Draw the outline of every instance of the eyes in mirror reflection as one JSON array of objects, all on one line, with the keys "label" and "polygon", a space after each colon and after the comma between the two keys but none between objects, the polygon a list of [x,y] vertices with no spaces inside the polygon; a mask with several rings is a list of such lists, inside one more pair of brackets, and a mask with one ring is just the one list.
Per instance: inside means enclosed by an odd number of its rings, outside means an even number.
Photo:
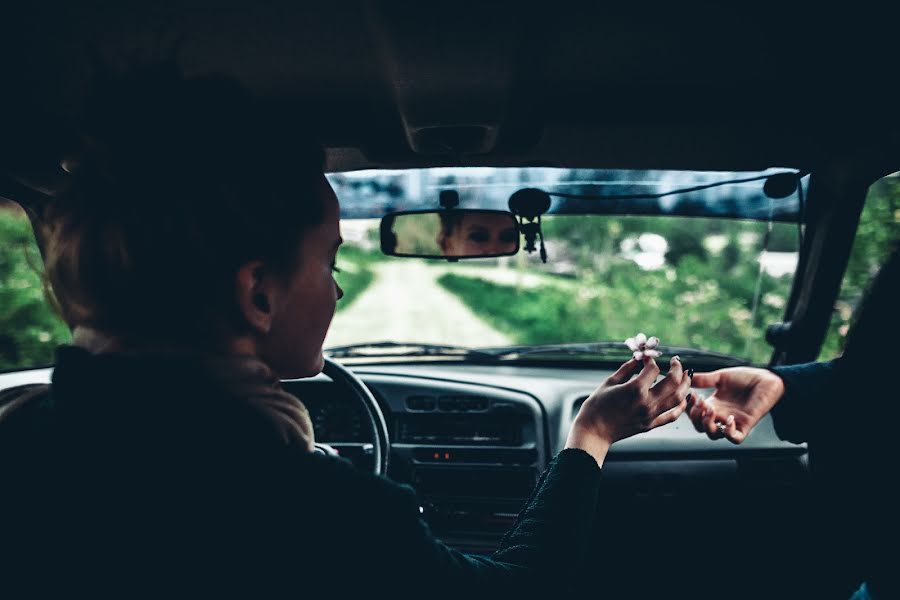
[{"label": "eyes in mirror reflection", "polygon": [[514,215],[506,211],[489,211],[462,209],[455,209],[389,214],[383,218],[381,228],[381,245],[383,252],[389,255],[404,256],[464,258],[511,255],[516,254],[519,248],[519,229]]},{"label": "eyes in mirror reflection", "polygon": [[508,215],[501,213],[457,213],[448,211],[439,215],[441,223],[440,231],[436,240],[442,255],[462,257],[510,254],[516,251],[518,243],[518,232],[514,220]]}]

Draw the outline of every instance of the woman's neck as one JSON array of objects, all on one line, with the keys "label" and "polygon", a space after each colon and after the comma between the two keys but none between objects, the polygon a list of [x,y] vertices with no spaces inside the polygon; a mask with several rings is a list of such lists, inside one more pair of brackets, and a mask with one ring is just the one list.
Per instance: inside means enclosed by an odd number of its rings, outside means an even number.
[{"label": "woman's neck", "polygon": [[187,344],[183,342],[141,341],[128,338],[86,326],[76,326],[73,332],[72,345],[82,348],[94,354],[112,353],[154,352],[246,356],[259,357],[256,340],[249,336],[238,336],[227,339],[220,344],[210,345]]}]

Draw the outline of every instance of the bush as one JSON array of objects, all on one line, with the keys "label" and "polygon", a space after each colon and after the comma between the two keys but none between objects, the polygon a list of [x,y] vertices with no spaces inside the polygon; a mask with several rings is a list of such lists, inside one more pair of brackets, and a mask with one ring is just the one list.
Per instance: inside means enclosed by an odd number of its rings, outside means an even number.
[{"label": "bush", "polygon": [[337,263],[340,272],[336,274],[335,278],[345,294],[337,305],[337,311],[346,310],[374,280],[373,263],[383,258],[380,253],[370,252],[356,246],[344,245],[340,250]]},{"label": "bush", "polygon": [[722,277],[721,267],[693,256],[683,256],[677,272],[671,268],[646,272],[629,261],[616,260],[605,274],[603,280],[572,287],[552,285],[523,289],[450,273],[440,276],[438,283],[459,297],[477,314],[495,328],[508,334],[519,344],[613,341],[623,340],[639,331],[659,336],[664,343],[727,353],[761,363],[768,362],[772,349],[763,342],[766,325],[780,319],[790,286],[790,275],[780,278],[764,277],[756,319],[752,319],[752,300],[757,278],[756,264],[750,263],[730,277]]},{"label": "bush", "polygon": [[820,360],[835,358],[842,352],[855,314],[867,288],[880,267],[886,262],[891,252],[900,242],[900,173],[894,173],[875,182],[870,188],[860,220],[839,295],[835,303],[833,317],[819,356]]},{"label": "bush", "polygon": [[44,295],[40,266],[42,262],[29,220],[21,210],[8,205],[0,207],[0,371],[53,364],[56,347],[71,340],[68,328],[58,315],[52,310]]}]

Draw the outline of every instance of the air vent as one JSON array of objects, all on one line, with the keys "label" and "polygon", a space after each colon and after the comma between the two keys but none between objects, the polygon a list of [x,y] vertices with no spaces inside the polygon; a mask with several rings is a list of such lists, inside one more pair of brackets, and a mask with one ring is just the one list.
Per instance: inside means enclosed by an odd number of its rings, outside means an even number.
[{"label": "air vent", "polygon": [[522,445],[522,435],[525,419],[524,415],[494,414],[433,414],[405,414],[398,417],[397,438],[398,443],[419,444],[432,446],[453,445],[517,446]]},{"label": "air vent", "polygon": [[438,399],[438,404],[439,410],[447,412],[458,412],[485,411],[489,408],[489,400],[483,397],[469,396],[443,396]]},{"label": "air vent", "polygon": [[435,410],[437,406],[437,398],[433,396],[419,395],[415,395],[413,396],[409,396],[406,400],[406,405],[409,410],[426,412]]},{"label": "air vent", "polygon": [[406,398],[406,405],[409,410],[419,412],[428,412],[436,410],[443,412],[480,412],[487,411],[490,405],[489,399],[485,397],[466,395],[442,396],[438,397],[425,395],[413,395]]}]

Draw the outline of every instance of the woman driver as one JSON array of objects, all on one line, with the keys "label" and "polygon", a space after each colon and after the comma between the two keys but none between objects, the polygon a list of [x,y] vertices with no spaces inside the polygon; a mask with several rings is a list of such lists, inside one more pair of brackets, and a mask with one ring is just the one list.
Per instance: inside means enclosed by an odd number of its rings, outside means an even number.
[{"label": "woman driver", "polygon": [[480,213],[446,210],[438,213],[440,220],[440,230],[436,240],[444,256],[490,256],[511,254],[518,248],[519,232],[510,213],[498,213],[484,212]]},{"label": "woman driver", "polygon": [[49,397],[33,403],[7,398],[0,413],[0,445],[7,462],[3,544],[10,552],[2,585],[26,579],[31,591],[62,587],[70,595],[79,588],[120,593],[294,593],[434,595],[461,593],[510,597],[566,582],[582,568],[586,548],[599,536],[593,526],[604,458],[611,443],[675,420],[685,408],[690,381],[676,359],[660,382],[654,360],[628,361],[598,387],[578,412],[564,449],[551,462],[499,550],[491,558],[463,555],[432,537],[410,489],[354,469],[348,462],[311,453],[314,432],[303,404],[280,388],[279,379],[315,375],[323,367],[322,344],[342,291],[331,276],[341,239],[338,201],[323,175],[323,156],[237,86],[217,79],[185,81],[175,70],[155,68],[108,80],[94,97],[85,118],[85,146],[69,164],[69,185],[46,211],[44,235],[47,274],[74,336],[73,345],[60,348]]}]

